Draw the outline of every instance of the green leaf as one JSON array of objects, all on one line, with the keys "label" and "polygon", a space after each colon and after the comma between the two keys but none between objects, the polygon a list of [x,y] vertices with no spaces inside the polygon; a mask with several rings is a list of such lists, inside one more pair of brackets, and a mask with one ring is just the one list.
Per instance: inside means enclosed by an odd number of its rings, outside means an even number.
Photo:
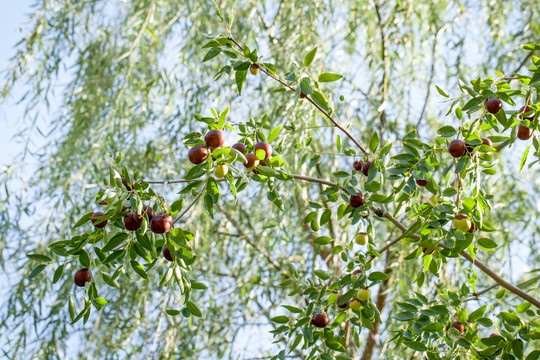
[{"label": "green leaf", "polygon": [[235,82],[236,82],[239,94],[240,95],[241,95],[244,82],[246,81],[247,75],[247,71],[236,71],[235,74]]},{"label": "green leaf", "polygon": [[439,93],[440,94],[448,99],[449,95],[446,91],[439,87],[440,86],[435,85],[436,88]]},{"label": "green leaf", "polygon": [[114,235],[103,248],[102,251],[105,252],[111,251],[121,244],[123,241],[127,239],[128,235],[127,233],[121,232]]},{"label": "green leaf", "polygon": [[505,322],[510,325],[514,326],[518,326],[522,323],[521,322],[519,318],[516,314],[508,312],[502,312],[501,311],[500,316],[503,320]]},{"label": "green leaf", "polygon": [[423,343],[418,341],[405,340],[404,339],[403,344],[412,349],[419,352],[423,352],[427,351],[427,347]]},{"label": "green leaf", "polygon": [[522,157],[519,170],[518,173],[520,173],[522,169],[526,162],[529,151],[531,146],[530,146],[528,147],[527,147],[522,156]]},{"label": "green leaf", "polygon": [[314,243],[320,245],[325,245],[330,243],[334,241],[333,239],[325,236],[321,236],[314,239]]},{"label": "green leaf", "polygon": [[49,257],[41,254],[26,254],[26,256],[33,260],[39,261],[42,262],[50,262],[53,260]]},{"label": "green leaf", "polygon": [[176,316],[180,314],[180,311],[175,309],[166,309],[166,313],[170,316]]},{"label": "green leaf", "polygon": [[57,283],[61,277],[62,276],[65,264],[62,264],[56,269],[53,278],[53,284]]},{"label": "green leaf", "polygon": [[90,267],[90,261],[88,253],[84,250],[82,250],[82,251],[79,255],[79,261],[83,267],[88,268]]},{"label": "green leaf", "polygon": [[487,308],[487,305],[484,305],[470,314],[469,316],[469,320],[473,322],[482,317]]},{"label": "green leaf", "polygon": [[338,80],[342,78],[343,76],[338,74],[330,73],[323,73],[319,76],[318,81],[321,82],[333,82]]},{"label": "green leaf", "polygon": [[278,124],[270,133],[267,139],[267,142],[271,142],[277,138],[280,132],[281,128],[281,124]]},{"label": "green leaf", "polygon": [[304,60],[304,64],[307,68],[312,63],[316,54],[317,48],[316,46],[313,50],[312,50],[305,56]]},{"label": "green leaf", "polygon": [[196,280],[191,280],[191,285],[193,289],[203,290],[208,289],[207,285],[201,282],[195,281]]},{"label": "green leaf", "polygon": [[437,133],[442,137],[452,137],[456,135],[457,133],[457,132],[454,127],[450,126],[444,126],[438,130]]},{"label": "green leaf", "polygon": [[370,150],[372,153],[376,151],[379,145],[379,137],[377,132],[375,131],[374,131],[371,138],[369,145]]},{"label": "green leaf", "polygon": [[188,300],[186,303],[186,306],[190,312],[192,314],[197,317],[202,317],[202,314],[198,307],[192,302]]},{"label": "green leaf", "polygon": [[290,319],[286,316],[277,316],[270,319],[273,323],[274,322],[282,324],[287,323],[289,320]]},{"label": "green leaf", "polygon": [[140,263],[134,260],[131,260],[131,265],[133,269],[138,275],[144,279],[149,280],[149,277],[143,267]]},{"label": "green leaf", "polygon": [[109,301],[100,297],[97,297],[91,300],[95,301],[98,304],[102,306],[103,306],[109,303]]},{"label": "green leaf", "polygon": [[73,229],[78,227],[84,224],[89,221],[93,213],[94,212],[88,212],[79,219],[73,227]]},{"label": "green leaf", "polygon": [[214,47],[210,49],[205,56],[202,61],[205,62],[213,58],[219,54],[222,50],[220,47]]},{"label": "green leaf", "polygon": [[42,264],[41,264],[32,270],[32,271],[29,276],[30,279],[35,277],[45,269],[46,265]]},{"label": "green leaf", "polygon": [[369,280],[372,281],[383,281],[387,279],[388,279],[388,275],[382,272],[372,272],[368,277]]},{"label": "green leaf", "polygon": [[330,278],[330,275],[326,272],[322,270],[314,270],[314,274],[318,277],[323,280],[326,280]]},{"label": "green leaf", "polygon": [[420,330],[430,332],[436,332],[441,331],[444,329],[444,325],[440,323],[431,323],[427,325],[422,327]]},{"label": "green leaf", "polygon": [[184,205],[184,199],[180,198],[181,199],[178,199],[171,204],[170,211],[170,215],[174,215],[180,212]]}]

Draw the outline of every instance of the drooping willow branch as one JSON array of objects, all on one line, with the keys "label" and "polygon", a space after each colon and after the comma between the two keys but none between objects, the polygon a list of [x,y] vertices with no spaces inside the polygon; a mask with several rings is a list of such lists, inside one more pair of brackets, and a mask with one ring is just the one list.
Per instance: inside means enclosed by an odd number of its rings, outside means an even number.
[{"label": "drooping willow branch", "polygon": [[[458,253],[487,275],[493,279],[496,283],[540,309],[540,301],[529,294],[508,282],[498,275],[490,268],[478,260],[472,258],[470,254],[465,251],[462,251]],[[378,216],[386,219],[403,232],[403,235],[392,241],[379,251],[379,254],[387,250],[401,239],[405,237],[411,238],[417,240],[421,240],[421,236],[417,234],[409,234],[407,227],[394,217],[387,211],[371,205],[371,210]],[[287,174],[291,177],[298,180],[321,184],[333,187],[339,186],[338,184],[327,180],[295,174]],[[184,182],[205,181],[201,179],[193,179],[195,180],[173,181],[175,180],[152,181],[151,183],[160,183],[164,184],[176,182]],[[441,242],[438,246],[445,249],[450,249]],[[221,179],[217,179],[217,180],[225,181]],[[146,182],[150,183],[149,181],[142,181]]]},{"label": "drooping willow branch", "polygon": [[[352,135],[349,131],[348,131],[336,120],[326,111],[322,108],[313,100],[309,97],[304,98],[309,102],[326,117],[340,130],[366,155],[368,155],[368,153],[365,149]],[[290,90],[296,92],[297,90],[276,76],[267,71],[264,66],[259,66],[260,70],[268,76]],[[229,34],[229,39],[243,52],[243,47]]]}]

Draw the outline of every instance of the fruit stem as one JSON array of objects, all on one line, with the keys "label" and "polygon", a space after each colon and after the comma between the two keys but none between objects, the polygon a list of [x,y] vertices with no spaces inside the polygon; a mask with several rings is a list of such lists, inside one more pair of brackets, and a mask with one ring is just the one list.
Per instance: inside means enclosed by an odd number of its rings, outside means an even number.
[{"label": "fruit stem", "polygon": [[206,187],[206,182],[205,185],[201,191],[197,196],[179,216],[173,221],[173,225],[183,217],[197,202],[202,196],[202,195],[205,191]]}]

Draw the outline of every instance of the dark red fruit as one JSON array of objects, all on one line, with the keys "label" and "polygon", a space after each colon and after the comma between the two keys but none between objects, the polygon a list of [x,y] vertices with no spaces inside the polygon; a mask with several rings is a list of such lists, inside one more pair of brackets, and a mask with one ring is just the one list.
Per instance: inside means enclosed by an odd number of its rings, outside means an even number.
[{"label": "dark red fruit", "polygon": [[150,206],[144,206],[143,209],[143,214],[147,214],[149,221],[151,221],[153,217],[154,215],[155,217],[155,213],[152,207]]},{"label": "dark red fruit", "polygon": [[363,161],[354,161],[353,164],[354,169],[357,171],[361,171],[362,169],[362,167],[364,163]]},{"label": "dark red fruit", "polygon": [[416,179],[416,182],[418,186],[427,186],[429,182],[429,180],[421,179]]},{"label": "dark red fruit", "polygon": [[492,335],[491,333],[489,337],[494,337],[501,336],[501,335],[496,333],[492,333]]},{"label": "dark red fruit", "polygon": [[341,300],[343,295],[340,295],[336,300],[336,304],[339,308],[344,309],[348,307],[348,301],[341,305],[339,305],[340,300]]},{"label": "dark red fruit", "polygon": [[211,130],[206,134],[205,139],[206,144],[208,147],[212,147],[216,148],[221,146],[224,145],[225,141],[225,135],[223,131],[219,130]]},{"label": "dark red fruit", "polygon": [[74,275],[74,280],[75,284],[79,287],[84,287],[86,283],[86,282],[90,282],[92,278],[92,275],[90,270],[86,268],[85,268],[78,270]]},{"label": "dark red fruit", "polygon": [[[423,247],[422,250],[423,253],[427,253],[426,252],[428,249],[429,248]],[[435,252],[436,248],[434,248],[427,254],[433,254]]]},{"label": "dark red fruit", "polygon": [[372,162],[370,161],[366,161],[362,166],[362,173],[366,176],[368,176],[369,169],[372,164]]},{"label": "dark red fruit", "polygon": [[465,332],[465,328],[463,324],[458,321],[456,321],[452,323],[451,326],[452,327],[456,329],[462,334]]},{"label": "dark red fruit", "polygon": [[521,140],[528,140],[532,135],[533,129],[527,127],[520,124],[518,128],[517,135],[517,137]]},{"label": "dark red fruit", "polygon": [[319,312],[312,317],[311,322],[312,325],[319,328],[323,328],[327,326],[329,322],[328,316]]},{"label": "dark red fruit", "polygon": [[353,272],[351,276],[351,277],[353,281],[357,278],[356,277],[363,274],[363,270],[358,269],[354,271]]},{"label": "dark red fruit", "polygon": [[198,145],[191,148],[188,153],[188,157],[189,161],[196,165],[202,163],[207,159],[208,155],[208,151],[205,147],[201,145]]},{"label": "dark red fruit", "polygon": [[493,147],[493,145],[492,141],[488,138],[482,138],[482,144],[490,147]]},{"label": "dark red fruit", "polygon": [[130,191],[133,190],[134,184],[135,184],[135,180],[133,179],[131,179],[131,187],[128,185],[126,180],[125,177],[122,177],[121,182],[122,180],[122,184],[126,187],[125,188]]},{"label": "dark red fruit", "polygon": [[477,146],[471,144],[465,143],[466,145],[467,154],[472,158],[472,157],[476,156],[476,151],[474,151],[474,148]]},{"label": "dark red fruit", "polygon": [[246,168],[251,169],[259,165],[259,161],[257,157],[252,153],[249,153],[245,155],[247,162],[243,164]]},{"label": "dark red fruit", "polygon": [[531,111],[530,107],[527,105],[528,106],[523,106],[519,111],[520,115],[518,116],[522,119],[525,119],[531,121],[531,122],[535,120],[535,113],[528,117],[523,117],[523,114]]},{"label": "dark red fruit", "polygon": [[471,226],[468,231],[468,233],[473,233],[477,231],[478,229],[478,227],[472,222],[471,221]]},{"label": "dark red fruit", "polygon": [[97,218],[98,218],[104,215],[104,213],[100,211],[96,212],[92,215],[91,220],[92,224],[97,228],[102,228],[106,226],[108,222],[108,220],[105,220],[101,222],[96,224]]},{"label": "dark red fruit", "polygon": [[264,159],[268,159],[271,157],[272,153],[272,148],[270,144],[266,142],[258,142],[254,147],[254,152],[256,155],[257,150],[261,150],[265,151],[265,155]]},{"label": "dark red fruit", "polygon": [[365,203],[365,199],[363,195],[364,194],[358,193],[356,195],[352,195],[349,200],[350,205],[354,208],[358,208],[359,206],[363,206]]},{"label": "dark red fruit", "polygon": [[465,154],[467,150],[466,146],[464,142],[458,139],[455,139],[449,144],[448,149],[449,152],[453,157],[457,158],[461,157]]},{"label": "dark red fruit", "polygon": [[246,145],[242,143],[236,143],[232,145],[232,149],[233,148],[238,151],[242,153],[243,154],[245,154],[246,149]]},{"label": "dark red fruit", "polygon": [[160,214],[156,215],[154,215],[150,223],[150,227],[152,232],[160,234],[162,233],[166,233],[170,230],[171,226],[172,228],[173,220],[171,216],[167,216]]},{"label": "dark red fruit", "polygon": [[484,102],[484,106],[489,113],[493,114],[497,114],[502,108],[502,102],[500,99],[496,98],[492,98],[490,99],[485,99]]},{"label": "dark red fruit", "polygon": [[163,249],[163,255],[165,259],[172,262],[173,260],[172,256],[171,255],[170,251],[166,245]]},{"label": "dark red fruit", "polygon": [[300,92],[300,98],[306,98],[307,96],[307,94],[302,92]]},{"label": "dark red fruit", "polygon": [[130,231],[134,231],[139,230],[141,226],[142,218],[141,216],[136,214],[132,212],[127,214],[124,218],[124,225],[126,230]]}]

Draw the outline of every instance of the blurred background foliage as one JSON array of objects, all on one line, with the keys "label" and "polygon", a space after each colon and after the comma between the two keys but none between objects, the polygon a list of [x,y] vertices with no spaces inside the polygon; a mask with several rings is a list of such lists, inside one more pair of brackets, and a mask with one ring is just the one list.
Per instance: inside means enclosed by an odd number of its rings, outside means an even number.
[{"label": "blurred background foliage", "polygon": [[[327,179],[337,170],[349,171],[354,157],[334,156],[337,130],[305,102],[296,105],[290,93],[275,92],[277,84],[262,76],[249,77],[240,97],[231,76],[213,77],[225,60],[202,61],[206,35],[225,32],[213,2],[186,0],[104,1],[36,0],[34,11],[15,50],[9,70],[3,73],[2,106],[8,109],[18,103],[25,109],[24,117],[3,125],[16,126],[22,150],[10,165],[0,171],[0,247],[5,291],[0,312],[0,345],[7,359],[51,358],[219,358],[246,359],[274,354],[284,345],[272,344],[270,317],[281,314],[280,304],[302,305],[302,295],[287,296],[291,289],[278,286],[292,270],[301,278],[311,277],[313,269],[326,267],[330,260],[314,246],[302,220],[307,210],[307,200],[320,201],[318,184],[279,183],[279,191],[286,205],[283,213],[267,200],[265,184],[251,183],[235,204],[231,195],[223,196],[214,222],[196,205],[181,225],[195,232],[195,250],[200,259],[194,264],[195,277],[209,286],[197,300],[204,318],[167,317],[163,309],[174,306],[178,289],[158,286],[160,271],[149,280],[119,278],[120,289],[101,288],[101,296],[112,301],[100,312],[93,312],[87,324],[70,325],[66,301],[74,291],[70,274],[78,267],[75,261],[66,265],[65,276],[53,286],[51,266],[35,278],[27,278],[36,264],[24,255],[44,250],[48,243],[73,236],[71,227],[83,213],[97,209],[94,198],[102,178],[109,176],[105,162],[109,153],[123,152],[123,164],[145,179],[179,179],[190,167],[182,140],[187,133],[204,129],[194,118],[194,114],[210,115],[210,106],[221,110],[230,105],[229,121],[237,123],[268,114],[269,126],[297,124],[284,141],[281,155],[290,171]],[[325,88],[339,118],[362,143],[367,144],[374,130],[380,131],[381,143],[398,141],[408,130],[417,129],[421,140],[431,140],[438,126],[456,121],[444,115],[451,105],[435,91],[435,83],[458,96],[458,82],[493,75],[495,70],[525,72],[531,53],[521,50],[521,45],[540,39],[540,6],[537,0],[496,1],[492,0],[434,1],[414,0],[239,1],[216,1],[225,14],[234,14],[232,32],[238,41],[256,49],[283,74],[293,70],[311,48],[318,47],[313,73],[332,72],[344,75],[344,79]],[[515,283],[538,278],[533,269],[540,262],[537,242],[538,182],[535,168],[517,174],[522,149],[516,144],[495,158],[499,172],[483,185],[497,199],[489,220],[500,230],[491,235],[500,248],[486,262]],[[379,344],[373,351],[373,358],[412,358],[407,349],[384,344],[400,324],[387,315],[396,309],[396,301],[416,291],[427,293],[447,289],[455,291],[466,276],[459,259],[446,263],[440,277],[430,277],[422,287],[410,285],[421,267],[421,260],[403,261],[412,249],[405,244],[396,246],[386,267],[392,276],[382,289],[386,300]],[[349,239],[357,229],[333,219],[328,231],[336,239]],[[381,244],[398,234],[390,226],[377,222],[375,242]],[[295,167],[305,154],[321,154],[319,165]],[[171,185],[158,189],[172,202],[181,186]],[[490,292],[488,300],[520,303],[514,299],[495,300]],[[363,347],[351,350],[351,354],[363,355]],[[306,354],[299,351],[289,356],[303,359]],[[419,193],[420,201],[429,201],[429,195]],[[386,268],[382,258],[375,267]],[[479,275],[479,288],[485,277]]]}]

